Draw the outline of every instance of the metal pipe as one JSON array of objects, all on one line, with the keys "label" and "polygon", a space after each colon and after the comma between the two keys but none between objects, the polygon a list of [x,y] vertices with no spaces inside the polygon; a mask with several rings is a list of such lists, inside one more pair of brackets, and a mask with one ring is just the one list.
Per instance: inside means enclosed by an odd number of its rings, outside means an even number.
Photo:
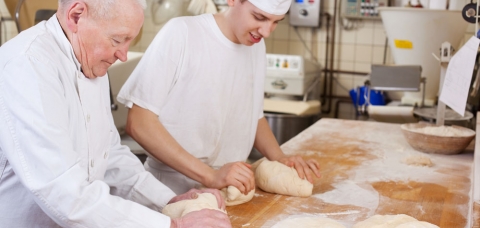
[{"label": "metal pipe", "polygon": [[329,46],[329,37],[330,21],[331,17],[329,13],[326,12],[322,14],[326,17],[326,48],[325,55],[324,74],[324,81],[322,93],[321,98],[321,104],[323,107],[326,103],[327,90],[327,86],[328,78],[327,79],[328,66]]},{"label": "metal pipe", "polygon": [[18,32],[19,34],[22,31],[20,25],[19,14],[22,6],[24,2],[24,0],[18,0],[15,10],[15,21]]},{"label": "metal pipe", "polygon": [[383,63],[385,66],[386,62],[387,51],[388,45],[388,37],[386,37],[384,51]]},{"label": "metal pipe", "polygon": [[326,72],[340,73],[343,74],[349,74],[361,76],[366,76],[370,74],[366,72],[347,71],[341,70],[323,70]]},{"label": "metal pipe", "polygon": [[[328,93],[331,98],[333,91],[333,74],[332,70],[334,69],[334,62],[335,42],[336,27],[337,13],[337,9],[338,1],[334,0],[334,11],[333,15],[332,32],[332,37],[330,49],[330,70],[331,70],[329,75],[330,79],[329,84],[329,89]],[[331,113],[331,108],[332,104],[331,100],[328,100],[328,107],[326,111],[322,109],[322,113],[327,114]]]}]

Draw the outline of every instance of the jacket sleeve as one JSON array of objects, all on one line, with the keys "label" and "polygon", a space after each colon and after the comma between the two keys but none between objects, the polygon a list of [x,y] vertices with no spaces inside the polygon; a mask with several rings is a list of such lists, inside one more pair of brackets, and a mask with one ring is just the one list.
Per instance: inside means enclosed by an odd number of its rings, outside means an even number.
[{"label": "jacket sleeve", "polygon": [[[0,70],[0,146],[11,167],[22,183],[31,193],[35,201],[46,214],[62,227],[170,227],[170,218],[131,200],[137,201],[151,208],[159,209],[172,195],[158,183],[154,182],[149,174],[142,171],[138,162],[133,162],[131,156],[125,154],[126,150],[120,150],[112,155],[112,162],[107,179],[112,188],[103,180],[88,181],[87,168],[81,151],[75,151],[75,139],[70,138],[71,124],[70,115],[76,115],[69,108],[68,102],[81,102],[76,98],[66,99],[62,83],[69,83],[59,79],[59,66],[42,59],[22,56],[12,60]],[[154,189],[159,189],[157,198],[151,196]],[[123,172],[119,171],[127,166],[132,166]],[[110,191],[123,197],[127,199],[112,195]]]},{"label": "jacket sleeve", "polygon": [[146,171],[140,161],[130,150],[127,146],[120,145],[120,138],[112,119],[112,127],[116,133],[112,135],[112,144],[108,165],[105,176],[105,181],[110,187],[110,193],[133,201],[148,207],[153,210],[161,212],[163,208],[175,194],[172,190],[159,181],[150,173]]}]

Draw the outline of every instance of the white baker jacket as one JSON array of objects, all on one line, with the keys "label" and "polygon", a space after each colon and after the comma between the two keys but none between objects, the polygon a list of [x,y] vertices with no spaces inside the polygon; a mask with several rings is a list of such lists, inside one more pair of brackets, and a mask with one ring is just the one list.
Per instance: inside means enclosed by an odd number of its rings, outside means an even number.
[{"label": "white baker jacket", "polygon": [[43,22],[23,32],[0,48],[0,227],[170,227],[170,219],[159,212],[175,194],[146,171],[140,161],[129,151],[128,147],[120,145],[120,139],[110,112],[108,76],[90,79],[84,76],[70,44],[63,32],[55,15],[46,22]]}]

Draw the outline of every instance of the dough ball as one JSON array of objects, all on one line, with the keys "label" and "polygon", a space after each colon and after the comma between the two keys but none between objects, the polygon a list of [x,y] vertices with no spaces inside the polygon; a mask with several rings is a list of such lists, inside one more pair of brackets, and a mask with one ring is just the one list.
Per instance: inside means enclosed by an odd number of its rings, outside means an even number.
[{"label": "dough ball", "polygon": [[279,222],[275,224],[272,228],[290,228],[294,227],[309,228],[345,228],[345,226],[331,219],[319,217],[298,217],[294,218],[288,218]]},{"label": "dough ball", "polygon": [[198,211],[204,209],[212,209],[220,211],[227,213],[218,208],[218,203],[215,196],[210,193],[200,193],[196,199],[184,200],[180,201],[170,204],[166,205],[162,211],[162,213],[172,218],[177,218],[182,217],[187,214],[194,211]]},{"label": "dough ball", "polygon": [[410,222],[404,223],[396,227],[397,228],[439,228],[439,227],[433,224],[427,222],[421,221],[412,221],[414,222]]},{"label": "dough ball", "polygon": [[409,165],[420,166],[425,166],[432,167],[433,165],[432,161],[428,157],[424,156],[408,156],[404,161],[405,163]]},{"label": "dough ball", "polygon": [[274,161],[265,160],[260,163],[255,172],[255,177],[256,185],[266,192],[268,192],[286,195],[306,197],[312,195],[313,184],[305,179],[300,179],[296,170],[281,163]]},{"label": "dough ball", "polygon": [[418,220],[410,216],[403,214],[399,214],[397,215],[375,215],[365,220],[354,225],[353,228],[397,228],[397,226],[405,223],[410,222],[416,221]]},{"label": "dough ball", "polygon": [[226,206],[232,206],[241,204],[245,203],[249,201],[254,197],[255,189],[253,189],[246,195],[241,193],[239,189],[233,186],[228,186],[228,188],[224,188],[221,190],[222,196],[223,196],[225,200]]}]

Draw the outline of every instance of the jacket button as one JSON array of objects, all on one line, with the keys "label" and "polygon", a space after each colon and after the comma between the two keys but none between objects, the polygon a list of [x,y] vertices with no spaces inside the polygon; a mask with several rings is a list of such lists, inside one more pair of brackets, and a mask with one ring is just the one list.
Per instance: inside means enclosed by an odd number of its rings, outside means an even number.
[{"label": "jacket button", "polygon": [[91,115],[87,114],[87,123],[91,122],[90,121],[90,116]]},{"label": "jacket button", "polygon": [[104,155],[105,160],[106,159],[108,155],[108,152],[105,152]]},{"label": "jacket button", "polygon": [[94,165],[94,160],[92,158],[91,163],[92,164],[90,164],[93,169]]}]

